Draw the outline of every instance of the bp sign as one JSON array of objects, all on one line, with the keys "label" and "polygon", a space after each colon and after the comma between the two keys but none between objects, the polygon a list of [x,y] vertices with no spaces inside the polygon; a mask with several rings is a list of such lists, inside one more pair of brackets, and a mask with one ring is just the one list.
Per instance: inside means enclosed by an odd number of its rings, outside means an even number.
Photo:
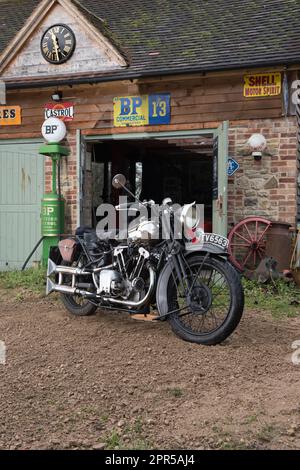
[{"label": "bp sign", "polygon": [[114,105],[114,127],[140,126],[155,125],[169,124],[171,119],[171,97],[169,93],[161,93],[163,94],[148,95],[115,97],[113,101]]},{"label": "bp sign", "polygon": [[44,122],[42,126],[42,134],[45,140],[49,143],[58,143],[62,141],[65,137],[67,132],[66,129],[64,122],[57,118],[51,117],[44,121]]}]

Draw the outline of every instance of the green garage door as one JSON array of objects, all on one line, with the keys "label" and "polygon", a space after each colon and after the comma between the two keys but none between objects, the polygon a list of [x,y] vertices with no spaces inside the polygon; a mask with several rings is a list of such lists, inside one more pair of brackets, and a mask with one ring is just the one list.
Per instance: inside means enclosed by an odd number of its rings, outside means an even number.
[{"label": "green garage door", "polygon": [[[1,144],[0,140],[0,271],[7,270],[20,269],[25,260],[41,236],[40,223],[40,207],[44,186],[44,158],[38,154],[40,143],[21,143]],[[41,257],[41,253],[39,250],[34,256],[30,262],[39,261]]]}]

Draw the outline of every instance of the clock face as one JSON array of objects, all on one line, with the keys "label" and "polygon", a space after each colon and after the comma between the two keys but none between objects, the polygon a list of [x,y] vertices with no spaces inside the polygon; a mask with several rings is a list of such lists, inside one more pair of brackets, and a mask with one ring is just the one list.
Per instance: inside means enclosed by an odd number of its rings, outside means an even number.
[{"label": "clock face", "polygon": [[67,61],[72,55],[75,49],[76,41],[75,36],[72,30],[67,26],[63,24],[56,24],[47,29],[42,38],[41,43],[41,51],[44,58],[49,62],[53,64],[61,64]]}]

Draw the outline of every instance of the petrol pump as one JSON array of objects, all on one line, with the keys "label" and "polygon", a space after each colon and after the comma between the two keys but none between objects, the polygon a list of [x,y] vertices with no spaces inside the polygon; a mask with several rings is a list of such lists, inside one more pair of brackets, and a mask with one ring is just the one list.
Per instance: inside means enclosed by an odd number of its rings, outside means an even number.
[{"label": "petrol pump", "polygon": [[41,229],[43,240],[43,244],[42,261],[43,265],[47,265],[50,248],[58,244],[60,235],[64,233],[65,207],[65,200],[61,194],[60,185],[60,167],[61,159],[69,155],[69,149],[59,144],[66,137],[66,127],[63,121],[57,118],[49,118],[43,123],[42,130],[42,134],[47,143],[42,146],[39,151],[40,154],[51,158],[52,162],[52,191],[44,194],[41,204]]}]

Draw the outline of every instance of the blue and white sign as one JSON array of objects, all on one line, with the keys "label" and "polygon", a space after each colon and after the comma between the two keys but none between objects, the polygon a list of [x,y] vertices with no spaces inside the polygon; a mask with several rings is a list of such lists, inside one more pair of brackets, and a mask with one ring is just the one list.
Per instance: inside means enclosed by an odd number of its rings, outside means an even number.
[{"label": "blue and white sign", "polygon": [[168,93],[160,93],[162,94],[149,95],[133,96],[115,97],[113,101],[114,103],[114,127],[139,126],[156,125],[169,124],[171,119],[171,95]]},{"label": "blue and white sign", "polygon": [[228,167],[227,172],[228,176],[232,176],[240,167],[240,166],[237,161],[236,162],[233,158],[229,158],[228,161]]}]

